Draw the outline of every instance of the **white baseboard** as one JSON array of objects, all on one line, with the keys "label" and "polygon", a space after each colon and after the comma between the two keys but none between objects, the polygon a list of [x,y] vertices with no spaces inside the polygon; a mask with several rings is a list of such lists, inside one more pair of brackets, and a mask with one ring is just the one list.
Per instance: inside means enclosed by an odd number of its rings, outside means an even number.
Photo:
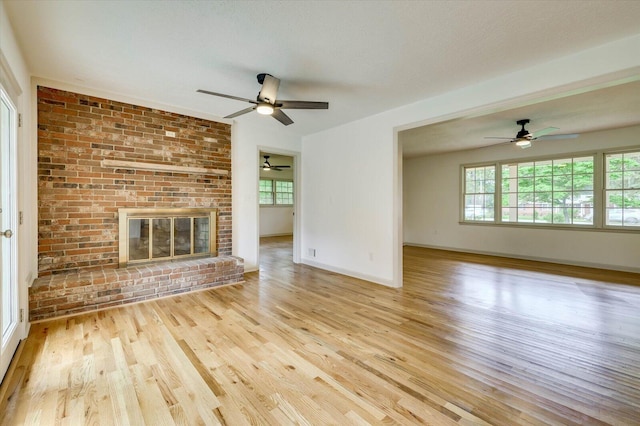
[{"label": "white baseboard", "polygon": [[509,253],[463,249],[444,246],[429,245],[416,243],[404,242],[402,246],[408,246],[428,248],[442,250],[458,252],[503,257],[517,259],[551,263],[562,265],[567,265],[592,268],[618,271],[636,273],[640,273],[640,268],[629,267],[591,262],[584,262],[533,256],[516,255]]},{"label": "white baseboard", "polygon": [[346,269],[329,265],[313,260],[309,258],[302,258],[300,263],[310,266],[336,273],[347,276],[352,277],[377,284],[383,285],[388,287],[397,288],[397,286],[393,284],[393,280],[385,279],[378,277],[353,271]]}]

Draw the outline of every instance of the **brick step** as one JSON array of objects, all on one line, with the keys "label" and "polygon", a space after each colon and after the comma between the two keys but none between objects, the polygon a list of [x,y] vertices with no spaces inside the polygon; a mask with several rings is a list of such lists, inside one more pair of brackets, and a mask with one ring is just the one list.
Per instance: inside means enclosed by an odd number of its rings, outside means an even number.
[{"label": "brick step", "polygon": [[37,278],[29,290],[29,320],[33,321],[100,309],[227,284],[239,283],[244,280],[244,260],[234,256],[214,257],[131,266],[124,268],[106,268],[97,270],[55,274]]}]

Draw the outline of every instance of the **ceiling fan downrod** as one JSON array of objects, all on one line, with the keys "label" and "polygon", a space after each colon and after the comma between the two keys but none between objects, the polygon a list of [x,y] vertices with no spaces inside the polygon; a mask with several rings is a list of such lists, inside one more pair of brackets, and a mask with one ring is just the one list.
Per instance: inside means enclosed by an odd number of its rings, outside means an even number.
[{"label": "ceiling fan downrod", "polygon": [[520,130],[516,136],[516,139],[531,139],[532,137],[531,133],[525,129],[525,125],[529,123],[531,121],[528,119],[517,120],[517,124],[522,126],[521,130]]}]

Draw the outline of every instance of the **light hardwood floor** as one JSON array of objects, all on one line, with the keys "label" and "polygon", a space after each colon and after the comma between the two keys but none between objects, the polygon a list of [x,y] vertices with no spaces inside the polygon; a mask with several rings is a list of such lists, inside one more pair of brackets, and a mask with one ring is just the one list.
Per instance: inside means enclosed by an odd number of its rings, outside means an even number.
[{"label": "light hardwood floor", "polygon": [[146,425],[197,424],[260,425],[285,424],[339,425],[354,424],[502,424],[602,424],[631,425],[640,423],[640,275],[406,247],[404,257],[405,288],[396,290],[292,263],[290,238],[271,238],[264,241],[260,272],[247,274],[245,283],[84,315],[34,324],[10,375],[1,386],[0,424],[29,424],[118,424]]}]

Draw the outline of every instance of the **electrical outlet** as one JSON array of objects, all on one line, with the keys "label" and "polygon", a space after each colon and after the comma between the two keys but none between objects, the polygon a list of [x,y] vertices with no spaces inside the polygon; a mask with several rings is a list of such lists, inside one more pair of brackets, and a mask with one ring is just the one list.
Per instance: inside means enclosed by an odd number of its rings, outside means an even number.
[{"label": "electrical outlet", "polygon": [[176,133],[172,131],[166,131],[166,136],[169,137],[176,137]]}]

